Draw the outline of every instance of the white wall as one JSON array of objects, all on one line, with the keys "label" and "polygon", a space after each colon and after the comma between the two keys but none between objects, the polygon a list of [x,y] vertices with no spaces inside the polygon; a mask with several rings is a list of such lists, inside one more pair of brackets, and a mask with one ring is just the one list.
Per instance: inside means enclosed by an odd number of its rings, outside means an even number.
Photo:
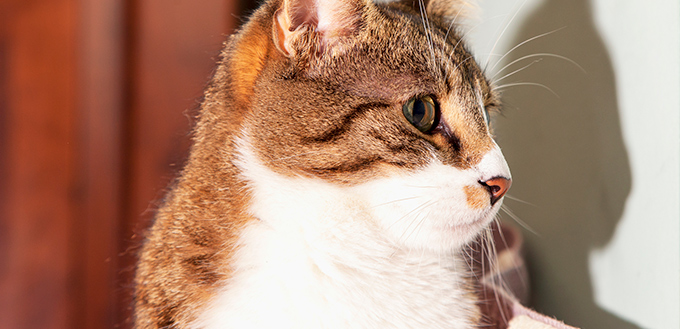
[{"label": "white wall", "polygon": [[[550,55],[530,57],[501,72],[495,79],[538,60],[526,69],[500,81],[499,85],[511,83],[536,83],[546,86],[520,85],[504,87],[505,114],[496,118],[498,140],[513,171],[514,182],[510,195],[527,203],[507,199],[504,204],[536,232],[524,231],[533,280],[535,308],[583,328],[680,328],[680,5],[677,1],[587,0],[480,0],[481,14],[467,38],[481,63],[488,61],[491,76],[506,64],[525,55],[547,53],[569,58],[563,59]],[[516,45],[537,35],[552,31],[550,35],[531,41],[515,50],[494,67],[502,55]]]}]

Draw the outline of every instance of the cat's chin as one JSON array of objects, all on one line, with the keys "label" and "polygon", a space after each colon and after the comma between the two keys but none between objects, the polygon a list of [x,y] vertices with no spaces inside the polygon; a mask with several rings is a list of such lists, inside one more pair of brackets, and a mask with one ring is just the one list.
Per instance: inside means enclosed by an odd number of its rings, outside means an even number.
[{"label": "cat's chin", "polygon": [[443,229],[440,234],[448,236],[452,241],[447,245],[431,246],[432,249],[447,249],[455,251],[462,249],[470,243],[476,240],[479,235],[489,228],[497,211],[493,211],[492,214],[481,218],[471,223],[453,224]]},{"label": "cat's chin", "polygon": [[394,243],[405,249],[414,250],[429,251],[440,254],[455,253],[461,250],[474,241],[489,228],[495,216],[496,211],[491,211],[489,215],[481,217],[471,222],[462,223],[458,223],[454,220],[439,226],[433,226],[428,229],[421,228],[417,236],[412,236],[404,240],[394,236]]}]

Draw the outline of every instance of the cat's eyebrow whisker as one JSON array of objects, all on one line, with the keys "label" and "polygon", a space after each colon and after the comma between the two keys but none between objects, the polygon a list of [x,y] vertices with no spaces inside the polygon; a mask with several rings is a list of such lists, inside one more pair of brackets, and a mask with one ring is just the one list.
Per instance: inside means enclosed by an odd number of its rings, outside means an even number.
[{"label": "cat's eyebrow whisker", "polygon": [[[448,45],[448,35],[449,35],[459,16],[462,11],[463,10],[461,10],[456,13],[456,15],[452,20],[448,27],[444,37],[443,39],[444,43],[442,46],[442,50],[441,48],[442,53],[445,53],[445,47],[447,43]],[[450,62],[448,61],[446,62],[445,62],[447,71],[450,66]],[[449,59],[451,56],[451,54],[449,54]],[[455,48],[454,46],[454,50],[455,52]]]},{"label": "cat's eyebrow whisker", "polygon": [[452,28],[456,22],[458,17],[462,11],[458,11],[449,25],[449,26],[447,29],[446,33],[444,37],[444,41],[448,40],[448,36]]},{"label": "cat's eyebrow whisker", "polygon": [[[496,47],[507,30],[516,17],[524,6],[528,0],[524,0],[523,2],[513,15],[504,28],[497,38],[497,39],[491,49],[490,53],[493,53]],[[489,57],[484,65],[484,67],[488,67],[490,57]]]},{"label": "cat's eyebrow whisker", "polygon": [[537,236],[539,237],[542,236],[538,233],[525,222],[522,220],[515,214],[505,205],[502,205],[501,208],[505,213],[521,226],[528,231]]},{"label": "cat's eyebrow whisker", "polygon": [[500,90],[511,87],[520,86],[536,86],[541,87],[549,91],[558,98],[560,98],[560,96],[550,88],[544,85],[539,83],[525,82],[519,82],[517,83],[511,83],[495,87],[494,90]]},{"label": "cat's eyebrow whisker", "polygon": [[459,67],[467,61],[473,58],[470,56],[466,58],[455,66],[453,71],[459,70],[458,69]]},{"label": "cat's eyebrow whisker", "polygon": [[[532,54],[521,57],[507,64],[496,73],[491,79],[491,80],[506,69],[516,63],[529,58],[536,57],[553,57],[561,59],[566,61],[574,65],[580,69],[583,73],[587,73],[587,71],[575,61],[567,57],[551,53],[535,53],[537,54]],[[530,64],[531,65],[534,63]]]},{"label": "cat's eyebrow whisker", "polygon": [[[493,71],[493,70],[496,66],[502,62],[502,60],[515,50],[527,43],[540,38],[554,33],[566,28],[567,27],[564,27],[556,29],[555,30],[540,34],[530,38],[518,44],[509,50],[497,60],[495,64],[491,67],[489,71]],[[502,71],[503,69],[499,70]]]},{"label": "cat's eyebrow whisker", "polygon": [[497,83],[517,73],[522,71],[539,62],[542,61],[542,58],[533,61],[529,64],[523,67],[505,75],[499,79],[495,80],[494,79],[501,71],[500,71],[490,78],[493,82],[493,83]]},{"label": "cat's eyebrow whisker", "polygon": [[469,29],[462,35],[454,46],[452,50],[449,54],[449,57],[450,59],[458,47],[463,41],[469,33],[470,33],[482,24],[480,23],[476,24],[476,25]]},{"label": "cat's eyebrow whisker", "polygon": [[423,0],[419,0],[419,8],[421,16],[422,23],[425,31],[426,38],[430,52],[431,60],[430,65],[432,70],[434,70],[436,63],[436,58],[434,49],[432,33],[431,32],[431,28]]}]

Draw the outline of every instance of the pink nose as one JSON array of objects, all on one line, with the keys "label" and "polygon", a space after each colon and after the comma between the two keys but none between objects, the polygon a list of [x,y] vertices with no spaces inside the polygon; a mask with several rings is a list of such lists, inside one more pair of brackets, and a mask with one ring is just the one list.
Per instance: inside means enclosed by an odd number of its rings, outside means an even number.
[{"label": "pink nose", "polygon": [[480,182],[489,192],[491,196],[491,205],[494,205],[497,201],[503,197],[511,185],[511,180],[503,177],[496,177],[483,182],[481,180]]}]

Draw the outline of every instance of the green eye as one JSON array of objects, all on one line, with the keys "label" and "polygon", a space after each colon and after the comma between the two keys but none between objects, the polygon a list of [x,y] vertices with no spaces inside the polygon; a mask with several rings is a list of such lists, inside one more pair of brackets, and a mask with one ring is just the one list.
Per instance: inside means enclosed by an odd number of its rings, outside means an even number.
[{"label": "green eye", "polygon": [[434,100],[429,96],[418,96],[420,97],[415,97],[406,102],[403,107],[403,113],[406,119],[415,127],[420,131],[424,133],[427,133],[434,128],[436,119],[436,108]]}]

